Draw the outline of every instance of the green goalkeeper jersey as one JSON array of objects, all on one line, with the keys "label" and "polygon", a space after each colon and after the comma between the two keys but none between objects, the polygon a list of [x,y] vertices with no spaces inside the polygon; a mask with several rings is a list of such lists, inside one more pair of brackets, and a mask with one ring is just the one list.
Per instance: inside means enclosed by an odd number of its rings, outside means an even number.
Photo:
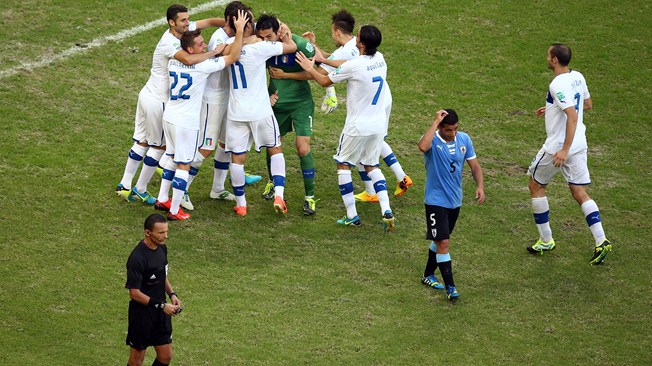
[{"label": "green goalkeeper jersey", "polygon": [[[268,87],[270,95],[277,91],[279,99],[276,104],[282,104],[299,102],[303,102],[312,98],[311,90],[308,81],[304,80],[280,79],[271,79]],[[296,61],[295,53],[291,53],[273,57],[267,60],[267,66],[278,68],[287,73],[299,72],[304,71]],[[300,36],[292,34],[292,39],[297,45],[297,52],[301,51],[305,55],[310,58],[314,56],[315,52],[314,46],[306,39]]]}]

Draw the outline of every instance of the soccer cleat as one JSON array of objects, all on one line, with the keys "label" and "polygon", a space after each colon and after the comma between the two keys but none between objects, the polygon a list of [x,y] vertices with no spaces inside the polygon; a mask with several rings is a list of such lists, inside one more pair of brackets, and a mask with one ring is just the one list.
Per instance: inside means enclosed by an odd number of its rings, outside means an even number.
[{"label": "soccer cleat", "polygon": [[167,220],[170,221],[179,221],[186,220],[190,218],[190,215],[184,212],[182,208],[178,208],[180,209],[176,215],[171,213],[172,212],[168,212],[167,216]]},{"label": "soccer cleat", "polygon": [[210,199],[224,200],[229,201],[233,201],[235,200],[235,196],[227,190],[223,190],[219,192],[216,192],[212,190],[211,191],[209,195]]},{"label": "soccer cleat", "polygon": [[446,287],[438,280],[434,274],[429,276],[421,278],[421,283],[433,289],[439,289],[437,290],[443,289]]},{"label": "soccer cleat", "polygon": [[135,187],[131,190],[130,194],[129,201],[132,202],[139,200],[148,205],[154,205],[157,199],[147,192],[143,193],[142,194],[137,191]]},{"label": "soccer cleat", "polygon": [[384,214],[382,218],[383,220],[383,228],[385,232],[390,232],[395,230],[395,219],[391,211],[387,210]]},{"label": "soccer cleat", "polygon": [[336,221],[337,223],[338,224],[348,226],[360,226],[361,224],[358,214],[354,218],[350,219],[345,215],[342,219]]},{"label": "soccer cleat", "polygon": [[304,201],[303,211],[304,215],[309,216],[314,215],[316,211],[316,201],[318,201],[311,197],[306,197]]},{"label": "soccer cleat", "polygon": [[531,253],[537,254],[535,253],[543,254],[544,251],[550,251],[554,249],[555,247],[555,243],[553,239],[549,240],[551,241],[547,243],[542,242],[539,238],[536,243],[531,246],[527,246],[527,250]]},{"label": "soccer cleat", "polygon": [[245,216],[247,213],[247,206],[236,206],[233,208],[236,214],[240,216]]},{"label": "soccer cleat", "polygon": [[115,190],[115,192],[117,196],[122,198],[128,202],[132,202],[130,199],[131,190],[126,188],[120,183],[121,184],[118,184]]},{"label": "soccer cleat", "polygon": [[377,195],[371,195],[365,191],[361,192],[361,193],[354,195],[356,201],[367,202],[378,202],[378,198]]},{"label": "soccer cleat", "polygon": [[194,206],[191,201],[189,195],[187,191],[184,194],[180,204],[180,206],[190,211],[194,210]]},{"label": "soccer cleat", "polygon": [[338,102],[337,97],[336,95],[332,95],[326,94],[323,99],[321,107],[321,111],[327,114],[331,113],[335,110],[336,110],[338,106]]},{"label": "soccer cleat", "polygon": [[171,201],[169,198],[168,200],[164,202],[156,201],[154,206],[155,210],[157,210],[169,212],[171,205]]},{"label": "soccer cleat", "polygon": [[457,299],[460,296],[458,292],[455,287],[456,286],[452,286],[448,285],[450,286],[446,286],[446,293],[447,299],[452,301]]},{"label": "soccer cleat", "polygon": [[612,244],[606,239],[604,239],[600,245],[596,247],[592,258],[590,262],[588,262],[592,265],[597,265],[602,264],[604,259],[608,253],[608,252],[612,251]]},{"label": "soccer cleat", "polygon": [[258,175],[254,175],[247,172],[245,174],[245,185],[252,185],[259,182],[262,178],[262,177]]},{"label": "soccer cleat", "polygon": [[395,197],[401,196],[405,193],[406,193],[409,187],[413,185],[413,183],[411,179],[408,175],[404,175],[406,176],[402,180],[397,183],[397,187],[394,193]]},{"label": "soccer cleat", "polygon": [[274,199],[275,195],[275,187],[273,182],[272,181],[268,181],[268,183],[266,184],[264,192],[262,193],[262,197],[266,200],[270,200]]},{"label": "soccer cleat", "polygon": [[288,210],[286,204],[286,202],[281,197],[277,196],[276,197],[274,201],[274,209],[277,214],[281,213],[286,214],[287,214]]}]

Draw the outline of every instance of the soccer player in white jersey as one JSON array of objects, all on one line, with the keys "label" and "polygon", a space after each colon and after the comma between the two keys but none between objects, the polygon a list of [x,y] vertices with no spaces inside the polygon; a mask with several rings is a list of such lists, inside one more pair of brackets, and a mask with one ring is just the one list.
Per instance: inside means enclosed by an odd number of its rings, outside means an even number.
[{"label": "soccer player in white jersey", "polygon": [[381,143],[387,132],[387,107],[391,98],[391,92],[386,82],[387,66],[383,55],[377,49],[382,39],[381,33],[375,26],[365,25],[358,32],[357,45],[361,55],[344,63],[326,76],[314,69],[314,60],[308,59],[301,53],[297,53],[297,61],[323,88],[337,82],[348,81],[347,90],[347,116],[336,153],[333,157],[337,161],[339,187],[347,212],[345,216],[336,222],[345,225],[360,225],[360,220],[357,214],[350,168],[359,162],[363,164],[369,176],[372,180],[379,199],[385,231],[394,231],[394,216],[390,207],[385,177],[378,167]]},{"label": "soccer player in white jersey", "polygon": [[[172,158],[165,164],[159,195],[155,205],[156,209],[168,211],[168,220],[184,220],[191,217],[180,208],[181,201],[187,189],[190,165],[197,153],[198,136],[201,105],[207,79],[210,74],[224,69],[239,59],[242,45],[243,32],[247,19],[244,11],[240,11],[235,24],[237,32],[230,54],[223,57],[209,59],[200,63],[188,66],[176,60],[170,60],[169,65],[170,87],[170,99],[167,104],[163,117],[165,133],[167,140],[166,154]],[[184,32],[181,39],[181,47],[192,54],[206,52],[206,45],[199,30]],[[168,199],[170,186],[173,190],[172,200]]]},{"label": "soccer player in white jersey", "polygon": [[245,174],[244,167],[247,153],[253,144],[258,153],[262,147],[267,148],[271,162],[271,171],[276,188],[275,193],[274,208],[277,213],[287,213],[287,208],[284,200],[285,174],[285,162],[282,150],[278,125],[271,106],[267,88],[266,62],[268,58],[296,51],[296,45],[288,31],[278,35],[281,42],[273,42],[263,41],[254,35],[248,40],[254,43],[243,45],[241,59],[230,67],[230,89],[227,115],[225,151],[231,153],[230,175],[236,201],[234,209],[237,215],[243,216],[247,214],[247,204],[245,194]]},{"label": "soccer player in white jersey", "polygon": [[[351,60],[359,55],[359,51],[356,45],[356,37],[353,33],[355,19],[347,10],[343,9],[332,15],[331,33],[333,41],[340,47],[330,54],[326,53],[318,47],[315,60],[320,64],[317,70],[325,75],[334,70],[334,66],[341,64],[340,60]],[[396,176],[397,184],[394,195],[399,196],[403,195],[413,183],[411,179],[404,171],[389,144],[383,139],[380,156]],[[362,164],[358,163],[357,168],[366,190],[354,196],[357,201],[368,202],[378,202],[373,184]],[[326,88],[326,95],[322,104],[322,111],[329,113],[337,108],[337,100],[334,87],[330,86]],[[306,32],[302,35],[314,44],[316,38],[313,32]],[[271,77],[282,78],[290,77],[286,74],[272,70]],[[392,111],[390,104],[387,111]],[[302,78],[298,74],[295,78]],[[391,99],[387,102],[392,104]]]},{"label": "soccer player in white jersey", "polygon": [[[212,18],[191,22],[189,18],[188,9],[182,5],[174,4],[167,9],[167,18],[169,27],[159,41],[153,54],[152,65],[149,79],[139,94],[135,119],[135,128],[133,137],[134,143],[129,153],[123,176],[116,188],[116,194],[129,202],[140,200],[148,204],[155,204],[155,199],[147,191],[147,185],[155,171],[165,150],[165,142],[162,124],[162,118],[164,107],[169,95],[168,66],[169,60],[174,58],[186,64],[194,64],[205,60],[219,53],[221,48],[210,53],[192,55],[181,49],[179,40],[184,31],[224,25],[224,19]],[[144,164],[136,186],[132,188],[132,180],[142,160]]]},{"label": "soccer player in white jersey", "polygon": [[549,223],[549,206],[545,189],[557,172],[561,172],[568,184],[573,197],[579,204],[595,241],[594,253],[589,263],[593,265],[603,263],[604,258],[612,248],[612,244],[607,240],[603,229],[598,206],[587,194],[586,188],[591,182],[587,162],[587,142],[585,134],[586,127],[583,122],[583,112],[592,108],[592,101],[584,76],[579,72],[568,68],[572,54],[570,49],[567,45],[556,43],[549,47],[547,55],[548,68],[552,70],[555,76],[549,87],[545,106],[536,110],[536,116],[545,116],[546,141],[533,160],[528,170],[531,201],[535,222],[540,235],[536,243],[526,248],[534,254],[555,249],[555,243]]}]

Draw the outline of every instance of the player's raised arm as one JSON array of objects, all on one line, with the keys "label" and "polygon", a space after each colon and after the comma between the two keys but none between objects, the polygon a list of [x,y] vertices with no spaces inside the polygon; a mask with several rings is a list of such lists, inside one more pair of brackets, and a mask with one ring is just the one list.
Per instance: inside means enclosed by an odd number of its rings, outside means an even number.
[{"label": "player's raised arm", "polygon": [[204,19],[196,21],[196,25],[197,29],[203,29],[211,27],[215,27],[217,28],[225,26],[227,23],[225,19],[223,18],[206,18],[208,19]]},{"label": "player's raised arm", "polygon": [[236,62],[240,57],[242,48],[244,29],[246,25],[249,20],[249,15],[242,10],[238,10],[238,16],[234,22],[236,30],[236,34],[234,42],[231,44],[231,48],[229,54],[224,57],[225,65],[228,66]]},{"label": "player's raised arm", "polygon": [[292,53],[296,51],[297,50],[297,46],[293,39],[292,40],[292,35],[289,29],[286,25],[285,27],[281,28],[279,28],[279,36],[281,41],[283,45],[283,54]]},{"label": "player's raised arm", "polygon": [[441,122],[449,113],[444,110],[439,110],[436,114],[436,116],[431,126],[421,138],[418,143],[419,150],[424,153],[431,149],[433,139],[436,132]]},{"label": "player's raised arm", "polygon": [[296,58],[297,62],[302,68],[308,72],[315,81],[323,87],[332,85],[333,81],[326,75],[322,74],[314,68],[314,60],[308,58],[301,52],[296,52]]}]

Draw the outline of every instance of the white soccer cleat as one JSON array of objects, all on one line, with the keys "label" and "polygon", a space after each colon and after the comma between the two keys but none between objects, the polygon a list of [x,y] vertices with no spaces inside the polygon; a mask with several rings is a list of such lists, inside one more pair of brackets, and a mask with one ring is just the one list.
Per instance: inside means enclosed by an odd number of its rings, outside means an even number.
[{"label": "white soccer cleat", "polygon": [[194,210],[194,206],[192,203],[188,194],[188,192],[185,192],[181,202],[180,205],[182,207],[190,211]]}]

